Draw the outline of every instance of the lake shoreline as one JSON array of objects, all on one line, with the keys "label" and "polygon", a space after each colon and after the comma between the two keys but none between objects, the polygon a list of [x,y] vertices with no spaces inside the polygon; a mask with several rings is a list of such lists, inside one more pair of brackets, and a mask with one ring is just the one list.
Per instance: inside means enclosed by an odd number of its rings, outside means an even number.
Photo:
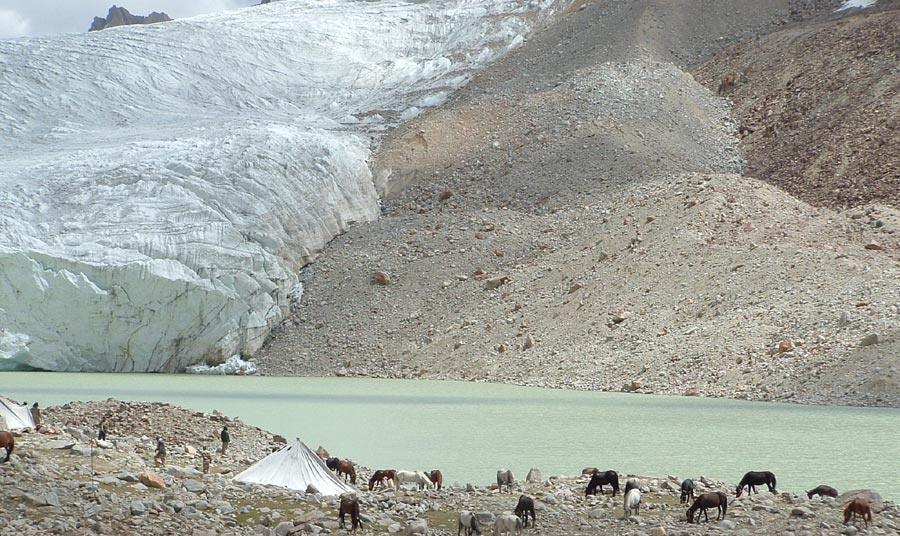
[{"label": "lake shoreline", "polygon": [[[90,402],[77,402],[45,408],[45,428],[60,431],[55,436],[29,432],[18,436],[19,445],[9,464],[0,464],[0,482],[4,485],[10,505],[0,516],[0,534],[190,534],[200,536],[224,534],[314,534],[322,533],[345,534],[338,525],[336,499],[266,486],[238,484],[230,478],[284,442],[284,438],[218,413],[203,413],[163,403],[139,403],[109,400]],[[549,536],[635,533],[694,535],[737,529],[748,535],[825,530],[831,533],[843,530],[841,511],[832,499],[808,498],[799,490],[779,489],[777,494],[766,492],[735,499],[732,484],[695,477],[698,491],[726,491],[730,500],[725,522],[687,524],[683,506],[679,505],[677,477],[639,477],[644,497],[640,515],[628,522],[622,518],[622,494],[585,496],[586,476],[533,476],[531,483],[520,474],[513,493],[498,493],[494,486],[466,485],[447,474],[443,490],[366,490],[364,483],[372,470],[358,464],[363,534],[383,534],[404,529],[410,519],[425,519],[435,534],[454,534],[457,513],[462,509],[497,514],[513,508],[520,493],[535,497],[538,531]],[[871,535],[900,530],[900,511],[894,503],[885,500],[875,515]],[[115,414],[109,437],[113,448],[86,450],[99,416]],[[161,436],[169,448],[165,467],[153,465],[154,437]],[[233,438],[226,455],[217,453],[219,428],[227,424]],[[141,484],[141,473],[153,472],[166,484],[163,490]],[[213,452],[210,474],[201,474],[199,451]],[[620,486],[628,476],[621,475]]]}]

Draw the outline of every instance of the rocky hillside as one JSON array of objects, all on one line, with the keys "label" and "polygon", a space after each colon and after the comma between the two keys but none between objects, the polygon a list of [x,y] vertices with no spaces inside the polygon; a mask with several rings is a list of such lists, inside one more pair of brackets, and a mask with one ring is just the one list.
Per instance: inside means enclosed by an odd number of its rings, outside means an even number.
[{"label": "rocky hillside", "polygon": [[[737,133],[743,122],[733,120],[728,103],[683,71],[738,41],[757,42],[774,30],[799,31],[867,15],[830,15],[838,2],[764,1],[751,11],[744,2],[576,2],[564,16],[491,69],[482,73],[452,101],[385,138],[373,166],[385,201],[385,218],[339,236],[301,276],[306,290],[293,321],[278,331],[256,359],[265,374],[356,375],[466,379],[561,387],[825,403],[900,406],[899,365],[896,358],[899,311],[897,232],[900,214],[886,204],[835,210],[759,181],[747,172]],[[753,91],[746,83],[733,91]]]},{"label": "rocky hillside", "polygon": [[167,14],[159,12],[151,12],[148,16],[133,15],[126,8],[113,5],[109,10],[106,18],[99,17],[95,17],[88,31],[97,31],[118,26],[138,24],[151,24],[159,22],[165,22],[173,20]]},{"label": "rocky hillside", "polygon": [[841,12],[822,22],[792,27],[730,47],[696,69],[696,78],[713,91],[719,91],[733,103],[733,113],[740,126],[741,142],[748,161],[747,174],[765,180],[812,204],[836,207],[851,207],[869,203],[900,205],[900,78],[900,2],[880,2],[877,9]]}]

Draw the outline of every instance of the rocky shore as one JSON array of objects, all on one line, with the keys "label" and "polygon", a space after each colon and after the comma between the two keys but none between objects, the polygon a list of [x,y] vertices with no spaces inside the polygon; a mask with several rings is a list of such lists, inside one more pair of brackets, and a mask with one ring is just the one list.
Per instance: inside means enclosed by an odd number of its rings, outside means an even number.
[{"label": "rocky shore", "polygon": [[[73,403],[45,409],[44,432],[20,434],[11,461],[0,465],[0,485],[4,494],[0,516],[0,535],[180,535],[203,536],[231,535],[348,534],[337,523],[338,498],[232,481],[233,476],[284,443],[285,439],[219,414],[204,414],[160,403],[106,402]],[[781,490],[734,498],[732,485],[695,476],[698,492],[723,491],[730,497],[726,519],[688,525],[684,506],[679,504],[679,476],[638,477],[643,495],[639,515],[624,520],[621,494],[584,497],[587,476],[542,476],[537,469],[519,480],[513,493],[499,493],[495,488],[454,481],[453,475],[445,475],[443,490],[367,490],[365,484],[372,470],[358,465],[360,502],[363,527],[359,534],[404,534],[410,520],[425,519],[432,535],[456,534],[459,510],[477,511],[484,520],[513,509],[521,493],[535,498],[538,525],[523,532],[553,536],[610,534],[653,535],[733,534],[742,536],[780,534],[793,536],[875,534],[899,534],[900,508],[876,496],[874,522],[866,529],[861,522],[844,526],[840,505],[844,497],[808,499],[803,490]],[[89,444],[101,416],[114,414],[105,448]],[[166,466],[154,465],[153,454],[157,435],[169,445]],[[226,423],[233,439],[225,456],[213,451],[219,447],[218,431]],[[200,471],[202,450],[213,452],[210,473]],[[622,472],[620,482],[635,476]]]}]

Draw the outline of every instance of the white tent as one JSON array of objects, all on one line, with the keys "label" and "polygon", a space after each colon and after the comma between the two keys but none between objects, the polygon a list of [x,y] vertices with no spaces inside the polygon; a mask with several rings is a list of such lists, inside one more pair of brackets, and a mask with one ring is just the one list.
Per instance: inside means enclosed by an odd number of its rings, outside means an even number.
[{"label": "white tent", "polygon": [[332,496],[350,492],[357,492],[354,488],[338,479],[315,452],[298,439],[264,458],[233,478],[237,481],[273,485],[303,491],[311,484],[323,495]]},{"label": "white tent", "polygon": [[28,407],[18,404],[14,401],[0,395],[0,430],[18,430],[28,428],[34,428],[34,422],[32,416]]}]

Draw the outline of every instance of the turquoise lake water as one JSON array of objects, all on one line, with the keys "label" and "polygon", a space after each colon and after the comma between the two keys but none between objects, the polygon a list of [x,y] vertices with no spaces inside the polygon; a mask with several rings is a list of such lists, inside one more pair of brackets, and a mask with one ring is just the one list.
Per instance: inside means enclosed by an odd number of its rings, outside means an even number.
[{"label": "turquoise lake water", "polygon": [[545,477],[558,474],[576,475],[587,466],[646,476],[708,477],[736,483],[747,470],[770,470],[777,474],[779,491],[801,492],[823,483],[842,491],[855,488],[875,488],[887,499],[900,500],[897,469],[900,458],[900,409],[806,406],[698,398],[566,391],[481,383],[335,378],[236,377],[144,374],[0,373],[0,394],[45,406],[80,400],[115,398],[125,400],[162,401],[206,412],[215,410],[289,438],[299,437],[312,448],[323,445],[332,453],[372,468],[441,469],[447,482],[486,484],[494,480],[497,468],[508,467],[521,479],[532,466],[541,469]]}]

